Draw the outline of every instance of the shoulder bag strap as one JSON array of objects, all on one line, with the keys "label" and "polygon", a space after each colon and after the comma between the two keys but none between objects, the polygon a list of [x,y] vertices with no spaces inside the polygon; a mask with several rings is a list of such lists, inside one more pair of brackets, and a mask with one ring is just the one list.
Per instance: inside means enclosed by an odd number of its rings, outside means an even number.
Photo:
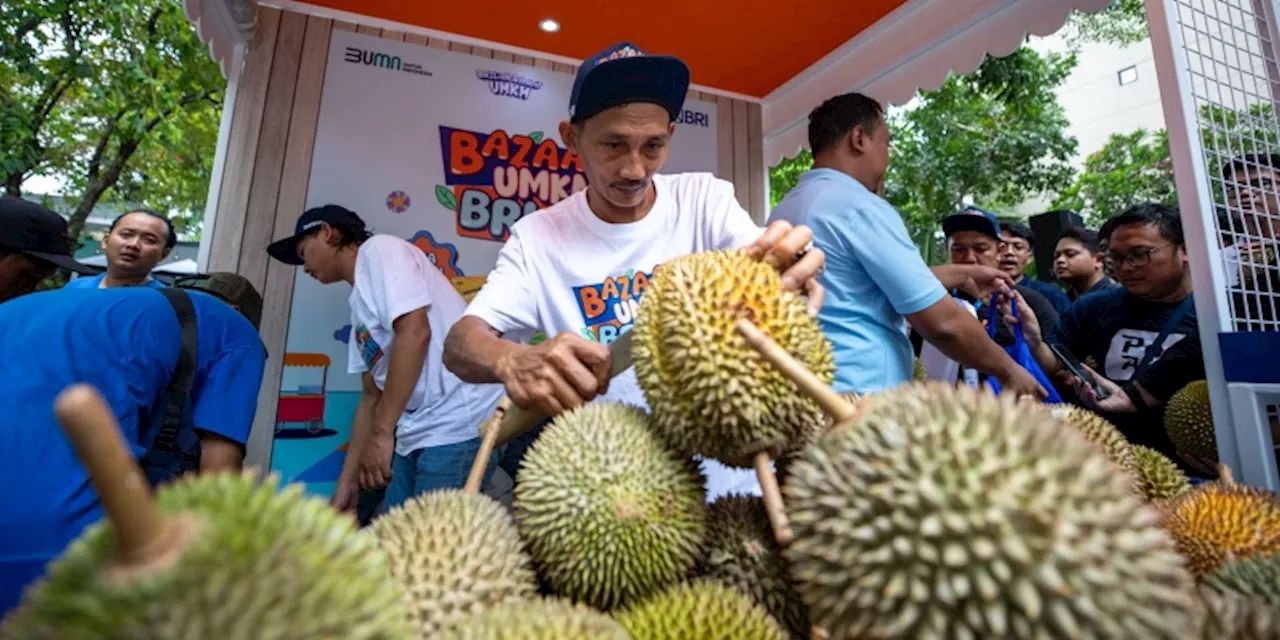
[{"label": "shoulder bag strap", "polygon": [[1186,314],[1193,308],[1194,302],[1193,295],[1188,295],[1179,305],[1167,321],[1153,344],[1149,345],[1145,352],[1142,360],[1130,379],[1135,379],[1157,358],[1163,353],[1164,349],[1163,345],[1169,334],[1173,332]]},{"label": "shoulder bag strap", "polygon": [[194,443],[184,441],[194,439],[194,434],[182,432],[186,401],[194,383],[198,353],[198,328],[194,306],[188,294],[182,288],[167,287],[159,290],[170,303],[180,323],[182,334],[182,344],[176,368],[167,390],[167,403],[163,410],[162,421],[153,444],[153,449],[183,452],[189,451]]}]

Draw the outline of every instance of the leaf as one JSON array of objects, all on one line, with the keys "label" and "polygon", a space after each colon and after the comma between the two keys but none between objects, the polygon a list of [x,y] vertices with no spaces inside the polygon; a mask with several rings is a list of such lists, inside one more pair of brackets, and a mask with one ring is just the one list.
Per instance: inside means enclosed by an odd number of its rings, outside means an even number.
[{"label": "leaf", "polygon": [[534,131],[527,136],[536,144],[540,143],[544,137],[544,132],[540,131]]},{"label": "leaf", "polygon": [[453,191],[442,185],[435,186],[435,194],[439,203],[447,209],[453,211],[457,210],[458,205]]}]

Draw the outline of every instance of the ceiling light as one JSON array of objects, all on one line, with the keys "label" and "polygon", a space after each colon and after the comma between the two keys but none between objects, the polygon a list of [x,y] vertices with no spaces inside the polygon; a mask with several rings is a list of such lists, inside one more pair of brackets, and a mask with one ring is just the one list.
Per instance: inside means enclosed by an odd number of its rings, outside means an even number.
[{"label": "ceiling light", "polygon": [[556,20],[548,18],[543,20],[539,23],[539,27],[543,32],[552,33],[559,31],[560,25]]}]

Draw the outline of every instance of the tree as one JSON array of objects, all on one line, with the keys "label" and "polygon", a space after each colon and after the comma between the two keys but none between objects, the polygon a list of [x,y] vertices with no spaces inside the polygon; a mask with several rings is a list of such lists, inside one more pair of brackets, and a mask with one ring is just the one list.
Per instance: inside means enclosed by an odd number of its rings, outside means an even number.
[{"label": "tree", "polygon": [[225,82],[176,0],[10,0],[0,17],[0,181],[7,196],[21,196],[23,183],[34,175],[54,176],[64,182],[76,207],[69,220],[70,232],[78,236],[89,213],[102,198],[112,197],[195,212],[203,205]]},{"label": "tree", "polygon": [[[915,104],[890,113],[887,119],[892,133],[892,158],[886,180],[886,197],[899,211],[928,262],[935,263],[943,259],[936,237],[941,218],[974,201],[990,207],[1015,206],[1032,196],[1055,193],[1071,183],[1075,173],[1069,162],[1076,150],[1076,140],[1067,134],[1068,119],[1053,90],[1065,81],[1075,63],[1074,55],[1044,55],[1025,47],[1005,58],[988,58],[973,74],[949,77],[937,91],[921,91]],[[772,200],[777,201],[794,185],[796,177],[812,164],[811,156],[805,152],[780,164],[771,171]]]},{"label": "tree", "polygon": [[1105,146],[1087,158],[1083,170],[1072,185],[1063,191],[1054,202],[1054,208],[1074,210],[1081,214],[1090,227],[1097,228],[1106,218],[1116,214],[1139,202],[1152,201],[1173,205],[1177,198],[1167,136],[1165,130],[1151,131],[1141,128],[1127,134],[1113,134]]},{"label": "tree", "polygon": [[[1139,129],[1131,133],[1112,135],[1106,146],[1089,157],[1075,182],[1061,193],[1053,206],[1079,211],[1090,226],[1100,225],[1105,219],[1143,201],[1155,201],[1171,205],[1177,205],[1177,196],[1167,134],[1164,130],[1151,132]],[[1245,109],[1233,109],[1211,104],[1203,105],[1200,110],[1201,136],[1210,178],[1220,175],[1223,165],[1238,156],[1256,153],[1274,153],[1279,148],[1273,106],[1269,103],[1257,103]],[[1215,204],[1223,205],[1221,189],[1213,188]]]},{"label": "tree", "polygon": [[1149,37],[1149,32],[1144,0],[1115,0],[1109,9],[1094,13],[1075,12],[1062,31],[1065,40],[1074,47],[1090,42],[1106,43],[1116,46],[1125,46],[1141,42]]}]

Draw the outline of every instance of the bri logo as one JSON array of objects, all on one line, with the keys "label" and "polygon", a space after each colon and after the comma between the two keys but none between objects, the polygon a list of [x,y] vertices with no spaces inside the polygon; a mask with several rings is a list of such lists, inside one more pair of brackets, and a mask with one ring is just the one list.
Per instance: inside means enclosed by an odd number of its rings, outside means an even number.
[{"label": "bri logo", "polygon": [[377,51],[348,46],[344,53],[344,62],[376,67],[393,71],[398,71],[431,77],[432,73],[416,63],[404,63],[400,57]]},{"label": "bri logo", "polygon": [[681,111],[677,118],[676,123],[690,126],[706,128],[710,127],[710,120],[709,115],[705,113],[686,109]]},{"label": "bri logo", "polygon": [[539,80],[513,73],[488,70],[476,70],[477,78],[485,82],[493,95],[512,98],[520,100],[527,101],[532,93],[542,88],[543,83]]}]

